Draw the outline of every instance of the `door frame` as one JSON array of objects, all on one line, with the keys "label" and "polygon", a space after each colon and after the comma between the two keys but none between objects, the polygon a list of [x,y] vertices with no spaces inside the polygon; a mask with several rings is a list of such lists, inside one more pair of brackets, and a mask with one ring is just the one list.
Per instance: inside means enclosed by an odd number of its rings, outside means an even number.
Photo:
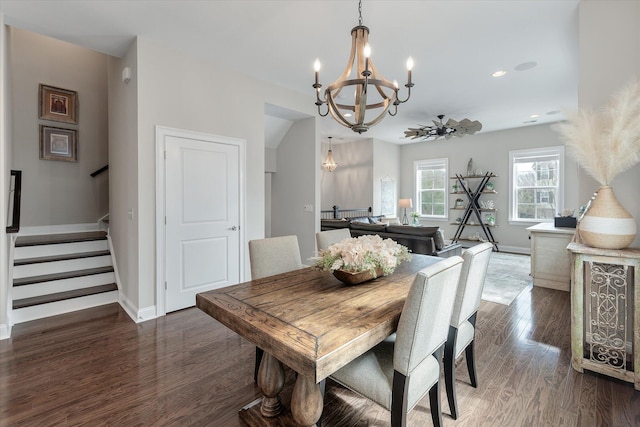
[{"label": "door frame", "polygon": [[156,251],[155,255],[156,273],[156,317],[166,315],[166,270],[165,263],[166,249],[165,223],[166,213],[165,209],[166,191],[166,166],[165,162],[166,142],[166,137],[179,137],[196,139],[205,142],[233,145],[238,147],[239,153],[239,193],[238,197],[239,205],[239,282],[245,281],[244,273],[245,269],[244,233],[246,218],[245,212],[246,186],[246,140],[181,129],[167,127],[156,125],[155,130],[156,186]]}]

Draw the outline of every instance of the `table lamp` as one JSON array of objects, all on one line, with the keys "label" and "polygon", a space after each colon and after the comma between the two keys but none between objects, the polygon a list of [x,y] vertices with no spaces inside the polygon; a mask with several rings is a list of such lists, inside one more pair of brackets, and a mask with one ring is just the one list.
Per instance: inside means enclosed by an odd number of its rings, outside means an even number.
[{"label": "table lamp", "polygon": [[411,197],[406,199],[399,199],[399,206],[400,208],[404,208],[404,214],[402,220],[402,224],[404,225],[408,225],[409,223],[407,215],[407,208],[412,208],[412,201]]}]

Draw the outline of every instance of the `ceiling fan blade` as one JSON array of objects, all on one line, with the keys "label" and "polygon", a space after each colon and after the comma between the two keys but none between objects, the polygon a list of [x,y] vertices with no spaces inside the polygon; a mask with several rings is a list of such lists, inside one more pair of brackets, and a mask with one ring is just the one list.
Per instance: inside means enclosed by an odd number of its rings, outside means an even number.
[{"label": "ceiling fan blade", "polygon": [[459,122],[453,119],[450,119],[446,122],[446,126],[450,128],[456,128],[459,126]]},{"label": "ceiling fan blade", "polygon": [[482,129],[482,126],[480,122],[476,120],[477,121],[471,121],[467,119],[465,119],[463,125],[464,132],[468,134],[473,134],[478,131]]},{"label": "ceiling fan blade", "polygon": [[482,128],[482,124],[478,121],[476,120],[472,122],[469,128],[469,133],[472,134],[481,130]]},{"label": "ceiling fan blade", "polygon": [[446,123],[441,122],[445,115],[437,115],[439,121],[432,120],[434,126],[419,125],[419,128],[408,128],[408,130],[404,131],[405,137],[413,139],[423,138],[421,140],[426,140],[430,138],[436,139],[443,137],[448,140],[453,137],[462,137],[467,134],[474,134],[482,129],[482,125],[478,120],[472,121],[466,118],[459,121],[449,118]]}]

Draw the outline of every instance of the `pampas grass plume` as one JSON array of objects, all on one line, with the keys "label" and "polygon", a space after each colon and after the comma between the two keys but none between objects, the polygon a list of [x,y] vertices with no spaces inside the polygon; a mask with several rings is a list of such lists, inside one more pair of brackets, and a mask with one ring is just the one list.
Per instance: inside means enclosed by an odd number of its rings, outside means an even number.
[{"label": "pampas grass plume", "polygon": [[606,106],[596,112],[588,109],[582,109],[567,114],[567,120],[551,127],[559,133],[569,152],[585,170],[603,186],[610,185],[615,176],[630,168],[640,161],[640,81],[635,81],[624,88],[614,96]]}]

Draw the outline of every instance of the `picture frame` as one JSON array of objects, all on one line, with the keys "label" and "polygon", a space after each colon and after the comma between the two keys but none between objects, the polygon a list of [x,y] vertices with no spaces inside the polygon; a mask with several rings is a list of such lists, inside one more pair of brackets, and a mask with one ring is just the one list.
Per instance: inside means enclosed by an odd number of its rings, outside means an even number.
[{"label": "picture frame", "polygon": [[69,90],[46,85],[41,83],[39,86],[39,119],[68,123],[73,124],[78,124],[78,97],[76,91]]},{"label": "picture frame", "polygon": [[61,128],[44,125],[40,125],[40,160],[54,160],[70,162],[78,162],[78,141],[77,130]]}]

